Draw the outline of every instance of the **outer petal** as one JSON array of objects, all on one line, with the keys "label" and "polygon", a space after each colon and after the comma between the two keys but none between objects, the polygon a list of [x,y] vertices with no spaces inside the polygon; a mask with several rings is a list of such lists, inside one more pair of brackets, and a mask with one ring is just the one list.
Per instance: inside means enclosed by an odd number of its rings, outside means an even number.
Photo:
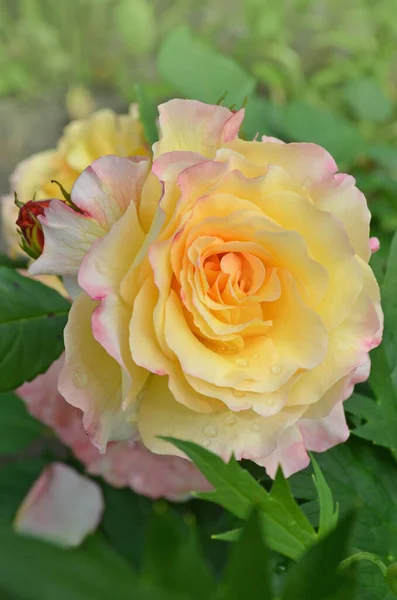
[{"label": "outer petal", "polygon": [[75,205],[81,209],[84,214],[96,220],[105,230],[109,230],[114,223],[122,216],[131,202],[138,203],[138,198],[148,171],[149,161],[141,157],[129,158],[122,158],[115,156],[103,156],[87,167],[76,181],[72,190],[72,199]]},{"label": "outer petal", "polygon": [[158,438],[158,436],[171,436],[182,439],[187,439],[207,447],[227,461],[233,452],[238,460],[245,458],[255,460],[271,453],[277,447],[277,439],[286,428],[298,421],[304,411],[301,407],[287,408],[276,415],[264,418],[249,410],[236,413],[226,410],[209,414],[197,413],[192,411],[175,401],[167,386],[167,378],[154,376],[144,392],[138,415],[138,426],[143,441],[148,448],[154,452],[164,454],[182,455],[177,449],[168,443]]},{"label": "outer petal", "polygon": [[[227,149],[242,155],[255,164],[262,165],[277,165],[283,167],[298,184],[303,184],[310,187],[310,184],[320,183],[332,176],[337,170],[337,166],[331,155],[322,147],[312,143],[292,143],[284,144],[272,141],[267,141],[259,142],[236,139],[225,145]],[[221,150],[220,153],[223,160],[227,156],[227,152]]]},{"label": "outer petal", "polygon": [[31,382],[25,383],[18,391],[19,396],[23,399],[30,413],[42,422],[53,429],[61,441],[71,448],[76,457],[83,463],[89,473],[102,476],[109,484],[118,487],[129,487],[136,492],[152,498],[166,497],[172,500],[183,500],[193,491],[205,491],[209,489],[209,484],[192,462],[179,457],[155,455],[140,442],[131,440],[112,443],[108,444],[105,454],[100,454],[88,439],[82,424],[81,411],[67,403],[57,390],[59,374],[64,363],[63,356],[53,363],[48,371]]},{"label": "outer petal", "polygon": [[40,219],[43,226],[45,241],[43,254],[39,258],[30,268],[30,274],[56,273],[63,275],[77,275],[82,259],[97,239],[103,237],[121,217],[131,203],[137,204],[142,186],[147,173],[149,164],[147,159],[131,159],[112,156],[105,156],[92,163],[80,176],[74,184],[71,194],[72,201],[84,213],[79,213],[62,203],[54,200],[45,212],[45,216]]},{"label": "outer petal", "polygon": [[44,470],[29,492],[18,511],[14,525],[17,532],[40,538],[65,547],[71,547],[78,546],[88,534],[92,533],[98,525],[103,511],[103,499],[101,489],[96,483],[85,477],[80,475],[69,466],[59,463],[54,463]]},{"label": "outer petal", "polygon": [[96,240],[104,235],[106,231],[95,220],[78,213],[60,201],[54,199],[45,212],[45,216],[39,218],[42,224],[45,240],[44,250],[41,256],[28,268],[31,275],[54,274],[76,276],[82,259]]},{"label": "outer petal", "polygon": [[100,456],[89,465],[89,473],[101,475],[110,483],[116,487],[129,487],[138,493],[154,499],[165,497],[169,499],[178,501],[186,499],[194,491],[207,491],[211,489],[210,485],[194,464],[187,460],[180,457],[153,454],[140,442],[129,441],[109,445],[105,455]]},{"label": "outer petal", "polygon": [[336,405],[328,416],[317,420],[303,419],[297,424],[287,429],[280,437],[276,450],[267,457],[256,462],[265,467],[268,474],[274,479],[279,465],[283,469],[284,476],[288,477],[298,471],[307,467],[310,462],[307,450],[322,452],[334,446],[347,440],[349,433],[344,414],[343,406],[341,402]]},{"label": "outer petal", "polygon": [[197,152],[208,158],[214,157],[216,150],[224,144],[235,138],[244,117],[244,109],[234,113],[227,108],[216,105],[205,104],[194,100],[185,100],[175,99],[159,106],[160,141],[153,146],[154,158],[166,152],[182,150]]},{"label": "outer petal", "polygon": [[357,254],[364,260],[368,262],[370,255],[370,248],[368,243],[370,214],[365,197],[355,186],[355,179],[349,175],[341,174],[337,174],[328,181],[312,190],[312,197],[317,206],[331,213],[341,221]]},{"label": "outer petal", "polygon": [[106,443],[111,440],[126,439],[133,437],[135,430],[133,423],[133,415],[122,411],[122,405],[124,397],[123,382],[123,374],[119,365],[94,338],[91,329],[91,321],[92,313],[96,305],[86,294],[82,293],[73,304],[69,316],[69,320],[64,332],[65,340],[65,365],[60,375],[59,384],[59,390],[63,397],[71,404],[81,409],[84,414],[83,420],[84,428],[94,444],[103,452],[106,447]]}]

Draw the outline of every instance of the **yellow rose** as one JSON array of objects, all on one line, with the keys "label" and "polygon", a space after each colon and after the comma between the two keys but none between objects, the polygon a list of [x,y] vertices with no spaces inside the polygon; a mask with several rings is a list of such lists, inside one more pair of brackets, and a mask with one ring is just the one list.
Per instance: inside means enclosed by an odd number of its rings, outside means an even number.
[{"label": "yellow rose", "polygon": [[150,152],[144,138],[143,127],[139,119],[136,105],[131,105],[129,115],[117,115],[111,110],[103,109],[84,119],[73,121],[67,125],[56,149],[38,153],[23,161],[16,169],[10,179],[11,194],[2,199],[2,216],[4,236],[10,255],[15,256],[21,252],[19,246],[19,237],[16,231],[15,222],[18,216],[18,210],[14,204],[13,192],[16,192],[20,201],[25,203],[33,199],[38,200],[59,197],[60,192],[58,186],[50,181],[55,180],[61,182],[68,192],[77,178],[94,160],[102,156],[112,154],[123,157],[132,156],[149,156]]},{"label": "yellow rose", "polygon": [[[258,462],[273,476],[280,463],[287,476],[308,464],[307,450],[322,451],[348,438],[342,403],[357,382],[369,377],[369,351],[381,342],[382,322],[378,285],[368,264],[370,253],[368,208],[352,177],[338,174],[335,162],[325,150],[313,144],[286,144],[270,138],[249,142],[236,138],[244,113],[191,101],[173,100],[160,107],[160,142],[155,145],[152,172],[143,183],[143,167],[125,167],[116,161],[88,168],[72,189],[72,200],[85,214],[77,214],[54,200],[41,219],[45,238],[44,252],[31,272],[76,275],[83,291],[73,304],[65,333],[66,363],[60,379],[60,392],[69,402],[83,410],[85,426],[94,443],[103,449],[108,440],[138,434],[148,448],[157,453],[177,453],[174,447],[157,437],[169,435],[203,444],[226,459],[232,454]],[[95,173],[95,189],[89,175]]]}]

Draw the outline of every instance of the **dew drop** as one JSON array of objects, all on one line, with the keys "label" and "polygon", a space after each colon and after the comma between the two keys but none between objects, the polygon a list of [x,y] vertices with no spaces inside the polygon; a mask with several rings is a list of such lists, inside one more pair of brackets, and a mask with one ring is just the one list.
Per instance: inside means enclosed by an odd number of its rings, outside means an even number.
[{"label": "dew drop", "polygon": [[251,427],[251,430],[254,432],[258,432],[260,429],[260,425],[258,423],[254,423]]},{"label": "dew drop", "polygon": [[237,420],[236,416],[232,415],[227,415],[229,416],[226,416],[224,421],[227,426],[233,426],[237,421]]},{"label": "dew drop", "polygon": [[206,439],[205,438],[202,442],[202,445],[208,447],[210,444],[211,443],[210,440]]},{"label": "dew drop", "polygon": [[248,361],[244,359],[239,358],[234,361],[236,365],[236,366],[243,367],[247,367],[248,365]]},{"label": "dew drop", "polygon": [[216,437],[218,433],[218,430],[216,426],[212,425],[205,425],[203,429],[204,433],[207,437],[212,438]]},{"label": "dew drop", "polygon": [[233,389],[232,394],[235,398],[241,398],[245,396],[246,394],[243,392],[239,390]]},{"label": "dew drop", "polygon": [[275,399],[273,398],[269,398],[268,403],[269,407],[271,407],[275,405]]},{"label": "dew drop", "polygon": [[259,354],[256,352],[255,353],[254,352],[252,356],[254,359],[259,358]]},{"label": "dew drop", "polygon": [[276,375],[281,373],[282,369],[282,366],[276,364],[271,367],[271,372]]},{"label": "dew drop", "polygon": [[75,387],[79,389],[84,388],[87,384],[88,380],[87,376],[85,372],[81,370],[78,370],[74,372],[73,377],[73,383]]}]

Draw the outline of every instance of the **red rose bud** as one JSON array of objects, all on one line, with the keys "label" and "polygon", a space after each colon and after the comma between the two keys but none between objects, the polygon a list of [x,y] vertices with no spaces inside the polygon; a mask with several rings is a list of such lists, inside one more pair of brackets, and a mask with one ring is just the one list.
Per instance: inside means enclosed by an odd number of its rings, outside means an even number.
[{"label": "red rose bud", "polygon": [[43,250],[44,242],[44,236],[41,223],[38,218],[39,216],[44,214],[45,209],[49,206],[50,200],[44,200],[42,201],[29,201],[20,208],[18,218],[15,224],[18,226],[21,237],[21,247],[31,258],[36,259],[40,256]]}]

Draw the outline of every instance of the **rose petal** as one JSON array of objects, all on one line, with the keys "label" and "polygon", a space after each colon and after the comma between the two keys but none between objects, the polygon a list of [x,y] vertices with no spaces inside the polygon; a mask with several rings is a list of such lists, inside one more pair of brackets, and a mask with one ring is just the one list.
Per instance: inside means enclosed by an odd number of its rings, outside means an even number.
[{"label": "rose petal", "polygon": [[185,150],[199,153],[206,157],[213,158],[217,148],[236,137],[244,115],[244,108],[234,113],[223,106],[205,104],[199,101],[175,99],[159,106],[159,115],[160,141],[153,146],[154,158],[167,152]]},{"label": "rose petal", "polygon": [[70,467],[61,463],[53,463],[44,470],[29,492],[19,509],[14,522],[14,527],[17,532],[45,540],[64,547],[74,547],[79,545],[87,535],[95,531],[100,521],[104,507],[101,489],[96,483],[86,477],[82,476]]}]

